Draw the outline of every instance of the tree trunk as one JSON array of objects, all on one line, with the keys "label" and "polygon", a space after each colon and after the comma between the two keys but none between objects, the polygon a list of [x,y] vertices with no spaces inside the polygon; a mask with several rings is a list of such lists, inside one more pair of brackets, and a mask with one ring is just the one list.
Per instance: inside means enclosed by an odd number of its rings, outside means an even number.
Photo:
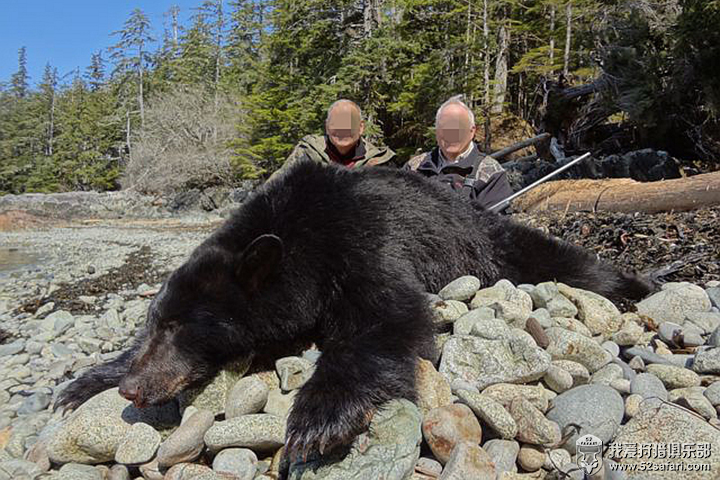
[{"label": "tree trunk", "polygon": [[138,99],[140,112],[141,122],[141,128],[144,128],[144,104],[143,81],[144,77],[143,54],[143,47],[142,44],[139,48],[139,88]]},{"label": "tree trunk", "polygon": [[555,15],[556,13],[555,6],[554,3],[551,7],[550,14],[550,33],[549,56],[549,63],[551,68],[554,64],[554,55],[555,41],[554,37],[555,25]]},{"label": "tree trunk", "polygon": [[50,121],[48,131],[48,155],[51,156],[53,155],[54,127],[54,123],[55,101],[55,93],[54,88],[51,95],[50,116]]},{"label": "tree trunk", "polygon": [[485,108],[489,108],[490,98],[490,62],[489,39],[488,9],[488,0],[483,0],[483,26],[484,48],[484,100]]},{"label": "tree trunk", "polygon": [[499,31],[498,44],[498,54],[496,62],[495,79],[492,114],[500,114],[503,110],[507,89],[508,61],[509,31],[505,25],[502,25]]},{"label": "tree trunk", "polygon": [[571,32],[572,30],[572,0],[568,0],[566,8],[566,21],[567,19],[566,28],[566,40],[565,45],[564,60],[563,75],[567,77],[569,70],[570,51],[572,36]]},{"label": "tree trunk", "polygon": [[684,211],[720,205],[720,171],[683,178],[653,182],[639,182],[629,179],[583,180],[560,180],[546,183],[523,195],[513,202],[513,207],[527,212],[547,210],[578,211],[610,211],[631,213],[635,212],[652,213],[671,211]]}]

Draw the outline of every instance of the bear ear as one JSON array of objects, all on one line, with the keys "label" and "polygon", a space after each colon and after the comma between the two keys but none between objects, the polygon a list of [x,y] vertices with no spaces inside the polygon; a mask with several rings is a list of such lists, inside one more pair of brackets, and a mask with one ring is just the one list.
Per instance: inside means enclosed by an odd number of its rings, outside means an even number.
[{"label": "bear ear", "polygon": [[276,270],[281,261],[283,253],[283,244],[280,238],[271,234],[265,234],[255,238],[240,256],[236,271],[239,280],[247,292],[256,292],[267,277]]}]

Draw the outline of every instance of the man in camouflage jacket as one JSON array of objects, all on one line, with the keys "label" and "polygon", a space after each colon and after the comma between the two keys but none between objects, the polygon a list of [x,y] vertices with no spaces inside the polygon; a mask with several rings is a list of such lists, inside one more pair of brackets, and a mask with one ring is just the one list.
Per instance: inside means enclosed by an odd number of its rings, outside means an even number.
[{"label": "man in camouflage jacket", "polygon": [[483,207],[488,208],[510,196],[513,192],[508,182],[506,172],[496,160],[481,153],[473,140],[476,130],[473,112],[457,97],[453,97],[442,105],[436,114],[436,136],[438,145],[430,151],[414,157],[407,162],[404,168],[416,171],[424,175],[447,185],[451,188],[462,193]]},{"label": "man in camouflage jacket", "polygon": [[353,102],[348,100],[338,100],[329,107],[325,125],[326,135],[307,135],[296,146],[281,168],[281,171],[293,162],[303,159],[309,159],[317,162],[341,164],[349,168],[380,165],[389,162],[396,154],[388,147],[378,147],[362,138],[365,126],[361,116],[360,108]]}]

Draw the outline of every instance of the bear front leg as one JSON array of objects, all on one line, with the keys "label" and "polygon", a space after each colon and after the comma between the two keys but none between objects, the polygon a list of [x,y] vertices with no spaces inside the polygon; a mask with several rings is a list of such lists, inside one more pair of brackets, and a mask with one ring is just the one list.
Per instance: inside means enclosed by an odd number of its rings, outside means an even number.
[{"label": "bear front leg", "polygon": [[324,351],[318,360],[314,374],[299,391],[287,423],[285,452],[286,462],[306,461],[307,456],[315,453],[324,454],[351,444],[356,436],[366,430],[371,418],[379,406],[389,400],[399,398],[415,401],[415,377],[416,351],[409,343],[410,339],[399,337],[386,329],[345,342],[332,342],[332,348]]}]

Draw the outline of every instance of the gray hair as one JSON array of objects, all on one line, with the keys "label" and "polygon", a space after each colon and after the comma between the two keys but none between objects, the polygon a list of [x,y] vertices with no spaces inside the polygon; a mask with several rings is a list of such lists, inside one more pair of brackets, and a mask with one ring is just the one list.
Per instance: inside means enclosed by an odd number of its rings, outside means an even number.
[{"label": "gray hair", "polygon": [[463,101],[463,95],[457,95],[450,98],[441,105],[437,111],[435,121],[435,127],[437,128],[442,111],[447,107],[451,105],[458,105],[462,107],[467,111],[471,127],[475,127],[475,117],[473,112]]},{"label": "gray hair", "polygon": [[338,106],[342,104],[349,104],[356,108],[359,114],[361,120],[363,119],[362,112],[359,106],[354,102],[350,100],[346,99],[339,99],[332,103],[329,107],[327,111],[325,123],[327,124],[327,122],[333,109]]}]

